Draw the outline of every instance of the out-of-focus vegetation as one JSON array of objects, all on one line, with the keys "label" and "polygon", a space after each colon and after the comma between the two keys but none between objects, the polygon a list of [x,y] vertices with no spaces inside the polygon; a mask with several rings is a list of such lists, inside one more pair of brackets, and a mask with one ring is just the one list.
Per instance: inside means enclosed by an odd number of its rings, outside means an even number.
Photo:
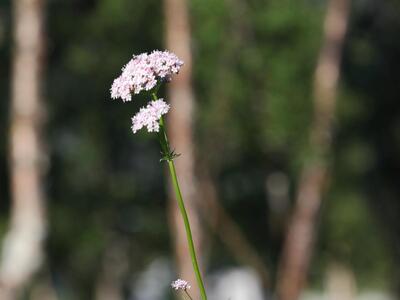
[{"label": "out-of-focus vegetation", "polygon": [[[142,96],[124,104],[110,100],[109,89],[113,79],[132,54],[163,48],[163,19],[161,1],[91,0],[49,0],[47,7],[47,38],[45,100],[48,115],[46,134],[50,162],[46,184],[49,224],[49,234],[46,246],[47,263],[38,278],[50,275],[64,299],[93,299],[107,251],[117,243],[126,248],[125,291],[130,294],[132,283],[154,258],[172,256],[166,211],[166,195],[163,172],[160,166],[157,140],[144,132],[133,136],[130,127],[130,117],[147,99]],[[194,0],[190,3],[194,76],[193,81],[197,104],[195,124],[196,156],[210,169],[217,186],[219,200],[243,230],[262,257],[273,276],[276,271],[290,203],[281,214],[271,209],[266,181],[278,173],[288,180],[290,199],[295,194],[300,166],[308,159],[307,139],[312,115],[312,79],[320,47],[325,0],[224,0]],[[349,31],[345,45],[332,154],[329,158],[332,172],[321,215],[319,235],[310,276],[310,287],[320,288],[328,264],[338,261],[353,270],[361,289],[396,289],[400,259],[400,193],[398,179],[400,172],[400,75],[400,1],[357,0],[353,2]],[[7,223],[10,196],[7,168],[7,137],[11,46],[10,37],[10,1],[0,0],[0,96],[0,174],[1,232]],[[208,268],[211,272],[237,264],[217,239],[212,239],[211,257]]]}]

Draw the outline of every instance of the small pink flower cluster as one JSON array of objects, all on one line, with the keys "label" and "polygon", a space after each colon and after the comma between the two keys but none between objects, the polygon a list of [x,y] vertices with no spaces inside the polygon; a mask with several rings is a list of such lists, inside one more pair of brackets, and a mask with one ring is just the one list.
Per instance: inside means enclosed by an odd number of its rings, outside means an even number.
[{"label": "small pink flower cluster", "polygon": [[[132,93],[137,94],[144,90],[149,91],[156,87],[157,83],[164,81],[169,81],[172,75],[178,73],[183,63],[176,55],[170,52],[157,50],[150,53],[143,53],[138,55],[134,55],[130,61],[122,68],[122,74],[114,80],[111,89],[111,97],[114,99],[120,98],[124,101],[131,101],[132,97]],[[149,103],[146,107],[142,107],[138,113],[132,119],[132,131],[135,133],[145,126],[149,132],[159,132],[159,119],[170,110],[170,106],[161,99],[159,99]]]},{"label": "small pink flower cluster", "polygon": [[159,124],[158,122],[162,115],[166,114],[170,110],[170,106],[161,99],[159,99],[149,103],[146,107],[142,107],[138,113],[132,118],[132,130],[134,134],[143,127],[147,127],[148,132],[159,132]]},{"label": "small pink flower cluster", "polygon": [[182,290],[186,291],[186,290],[191,288],[191,287],[187,281],[181,279],[177,279],[171,283],[171,287],[176,290],[182,289]]},{"label": "small pink flower cluster", "polygon": [[169,80],[172,75],[178,73],[183,63],[176,55],[167,51],[159,51],[157,50],[150,53],[143,53],[138,55],[134,55],[130,61],[122,68],[122,74],[117,78],[114,81],[111,88],[111,97],[114,99],[120,98],[124,101],[131,101],[131,97],[132,93],[137,94],[144,90],[148,91],[154,88],[157,84],[159,80]]}]

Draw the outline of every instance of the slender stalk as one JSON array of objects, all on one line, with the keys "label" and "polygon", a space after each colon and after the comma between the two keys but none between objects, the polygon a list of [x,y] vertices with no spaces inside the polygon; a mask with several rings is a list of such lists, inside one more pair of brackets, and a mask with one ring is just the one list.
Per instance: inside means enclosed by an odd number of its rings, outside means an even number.
[{"label": "slender stalk", "polygon": [[[160,121],[160,132],[159,137],[161,146],[163,153],[163,160],[166,160],[168,162],[169,170],[174,190],[178,204],[183,220],[185,228],[188,245],[192,263],[196,278],[200,290],[201,300],[207,300],[207,296],[197,260],[189,219],[186,210],[181,192],[177,176],[173,159],[176,156],[170,149],[168,138],[165,128],[163,117],[161,117],[159,123]],[[152,93],[153,100],[157,100],[157,95],[154,93]]]},{"label": "slender stalk", "polygon": [[184,223],[188,242],[189,250],[198,285],[199,285],[202,300],[206,300],[207,298],[204,286],[200,272],[196,256],[192,235],[188,217],[186,211],[179,186],[175,168],[173,160],[168,160],[168,164],[171,177],[178,204]]}]

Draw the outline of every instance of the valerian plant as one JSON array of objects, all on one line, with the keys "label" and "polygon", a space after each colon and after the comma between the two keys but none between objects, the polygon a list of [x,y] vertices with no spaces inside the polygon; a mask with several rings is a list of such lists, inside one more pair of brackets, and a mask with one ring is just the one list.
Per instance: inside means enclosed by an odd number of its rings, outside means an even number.
[{"label": "valerian plant", "polygon": [[[121,98],[124,102],[132,100],[132,95],[147,91],[153,96],[146,107],[142,107],[136,115],[132,117],[132,131],[135,133],[144,127],[150,132],[156,132],[160,143],[162,156],[161,161],[167,161],[177,202],[183,219],[191,258],[202,300],[207,300],[207,297],[202,278],[199,268],[194,245],[189,221],[185,206],[179,185],[174,163],[174,159],[178,156],[175,152],[171,150],[165,126],[165,122],[163,116],[169,111],[170,107],[162,98],[157,97],[157,91],[162,84],[171,80],[174,74],[178,74],[183,62],[174,54],[170,52],[157,50],[150,53],[143,53],[139,55],[134,55],[130,61],[122,68],[122,72],[120,76],[114,80],[111,89],[111,98],[116,99]],[[186,295],[190,297],[188,290],[190,286],[186,281],[179,279],[170,284],[176,290],[182,290]]]}]

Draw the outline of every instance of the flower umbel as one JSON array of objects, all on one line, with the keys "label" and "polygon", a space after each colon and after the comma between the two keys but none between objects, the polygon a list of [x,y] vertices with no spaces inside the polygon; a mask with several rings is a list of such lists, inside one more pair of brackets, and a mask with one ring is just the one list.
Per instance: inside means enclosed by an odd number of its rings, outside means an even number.
[{"label": "flower umbel", "polygon": [[111,97],[114,99],[120,98],[124,101],[131,101],[132,97],[132,93],[137,94],[144,90],[147,91],[151,90],[161,81],[169,81],[171,76],[178,73],[183,63],[176,55],[170,52],[157,50],[150,53],[143,53],[138,55],[134,55],[130,61],[122,68],[122,74],[117,78],[114,81],[111,88]]},{"label": "flower umbel", "polygon": [[147,127],[148,132],[158,132],[160,127],[159,122],[160,117],[165,114],[170,110],[170,106],[161,99],[157,99],[159,100],[152,101],[145,107],[141,108],[139,112],[132,118],[132,129],[133,133],[135,133],[142,128]]},{"label": "flower umbel", "polygon": [[181,279],[177,279],[171,283],[171,287],[176,290],[182,289],[180,290],[186,291],[186,290],[191,288],[191,287],[187,281]]}]

